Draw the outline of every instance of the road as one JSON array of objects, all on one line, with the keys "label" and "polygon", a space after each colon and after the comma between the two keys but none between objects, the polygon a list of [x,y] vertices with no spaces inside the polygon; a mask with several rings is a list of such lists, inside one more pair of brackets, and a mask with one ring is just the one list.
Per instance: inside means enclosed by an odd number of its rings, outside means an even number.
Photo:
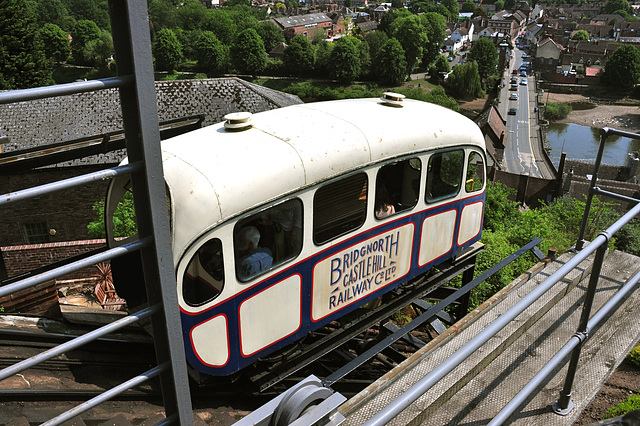
[{"label": "road", "polygon": [[[535,110],[537,103],[535,88],[535,77],[531,75],[524,77],[518,74],[516,86],[512,88],[510,80],[517,75],[512,74],[512,69],[518,69],[523,62],[522,56],[524,52],[519,49],[513,49],[513,56],[510,61],[510,65],[504,73],[503,80],[506,84],[499,96],[500,104],[500,112],[506,120],[506,137],[504,153],[504,166],[507,172],[542,178],[553,178],[553,173],[549,170],[542,156],[542,148],[536,131],[537,119]],[[519,99],[510,99],[510,95],[516,93]],[[510,108],[515,108],[515,114],[509,114]]]}]

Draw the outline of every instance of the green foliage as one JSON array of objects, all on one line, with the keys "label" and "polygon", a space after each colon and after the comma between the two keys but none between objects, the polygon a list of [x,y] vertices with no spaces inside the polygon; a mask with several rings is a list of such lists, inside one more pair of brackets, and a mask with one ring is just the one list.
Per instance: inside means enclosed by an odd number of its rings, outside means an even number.
[{"label": "green foliage", "polygon": [[481,79],[479,74],[477,62],[472,62],[454,67],[452,73],[449,75],[447,85],[461,98],[471,97],[475,98],[484,96]]},{"label": "green foliage", "polygon": [[364,39],[365,43],[369,46],[369,51],[371,58],[374,58],[374,61],[381,47],[386,43],[389,38],[385,32],[381,31],[371,31],[373,32],[368,32],[364,35]]},{"label": "green foliage", "polygon": [[397,89],[396,92],[403,94],[408,98],[419,100],[443,106],[454,111],[459,112],[459,105],[456,100],[446,95],[444,90],[441,86],[437,86],[430,91],[426,92],[419,88],[415,88]]},{"label": "green foliage", "polygon": [[440,50],[444,44],[446,36],[446,19],[440,14],[432,12],[428,12],[421,15],[420,18],[421,22],[426,34],[428,42],[427,44],[423,46],[422,68],[427,70],[429,66],[440,57]]},{"label": "green foliage", "polygon": [[418,62],[422,58],[423,52],[423,48],[429,41],[427,37],[426,32],[420,21],[419,17],[415,15],[411,15],[404,17],[400,17],[394,20],[390,28],[390,35],[399,41],[403,49],[407,67],[407,74],[411,73]]},{"label": "green foliage", "polygon": [[[114,237],[127,237],[137,234],[137,226],[132,192],[125,193],[117,206],[113,216],[114,228]],[[105,229],[105,202],[102,200],[94,204],[93,209],[96,214],[96,219],[90,223],[87,227],[89,237],[94,238],[105,238],[106,234]]]},{"label": "green foliage", "polygon": [[567,117],[572,111],[572,107],[567,103],[563,103],[547,102],[545,113],[545,118],[552,120],[559,120]]},{"label": "green foliage", "polygon": [[85,56],[85,47],[90,43],[100,39],[102,32],[95,22],[88,20],[81,20],[76,22],[71,32],[72,42],[71,40],[72,60],[74,64],[93,66],[94,58],[91,56]]},{"label": "green foliage", "polygon": [[229,55],[227,47],[222,44],[217,38],[213,32],[209,31],[205,31],[200,33],[194,44],[194,57],[197,61],[197,69],[216,75],[221,75],[226,71],[229,59]]},{"label": "green foliage", "polygon": [[[605,419],[621,416],[635,410],[640,410],[640,394],[632,394],[624,401],[618,405],[609,409],[607,413],[602,417]],[[627,424],[622,422],[619,424]]]},{"label": "green foliage", "polygon": [[43,43],[45,53],[47,57],[57,62],[61,62],[66,61],[70,53],[70,43],[66,32],[62,30],[59,26],[47,22],[39,31],[39,36]]},{"label": "green foliage", "polygon": [[499,59],[496,47],[492,41],[488,38],[483,37],[474,42],[468,54],[468,60],[477,62],[478,66],[478,71],[481,77],[482,78],[486,78],[491,75],[495,74],[497,70],[498,60]]},{"label": "green foliage", "polygon": [[230,49],[231,62],[234,68],[239,72],[249,74],[256,77],[266,66],[266,53],[262,39],[259,36],[255,29],[249,28],[240,32],[237,37],[235,42]]},{"label": "green foliage", "polygon": [[334,78],[343,83],[349,83],[354,81],[360,74],[360,61],[357,49],[350,37],[344,37],[337,40],[333,49],[330,54],[330,68],[331,74]]},{"label": "green foliage", "polygon": [[476,7],[475,3],[474,2],[470,0],[466,0],[463,4],[461,10],[462,13],[472,13],[475,11]]},{"label": "green foliage", "polygon": [[608,14],[612,14],[618,10],[623,10],[629,14],[633,14],[633,10],[631,6],[627,0],[607,0],[604,8],[602,13]]},{"label": "green foliage", "polygon": [[174,15],[175,19],[175,27],[185,31],[200,29],[204,29],[208,21],[207,10],[201,2],[197,0],[183,0],[175,9]]},{"label": "green foliage", "polygon": [[264,21],[260,22],[256,28],[257,33],[263,41],[266,53],[272,50],[281,43],[285,41],[283,32],[277,25],[270,21]]},{"label": "green foliage", "polygon": [[106,0],[61,0],[67,10],[75,21],[81,21],[86,20],[94,22],[101,30],[110,30],[110,23],[108,9],[108,4]]},{"label": "green foliage", "polygon": [[38,36],[38,29],[34,12],[29,8],[24,0],[0,0],[0,59],[0,90],[7,89],[20,89],[48,85],[53,83],[51,66],[45,55],[44,47],[41,40]]},{"label": "green foliage", "polygon": [[640,368],[640,345],[632,349],[630,353],[627,355],[626,360],[627,360],[633,364],[638,368]]},{"label": "green foliage", "polygon": [[497,12],[500,11],[504,10],[505,6],[505,4],[504,0],[497,0],[495,3],[495,9]]},{"label": "green foliage", "polygon": [[330,74],[330,61],[331,53],[335,45],[324,40],[316,44],[316,54],[314,62],[314,67],[318,76],[325,77]]},{"label": "green foliage", "polygon": [[571,38],[573,40],[581,40],[588,41],[589,39],[589,34],[584,30],[579,30],[575,32]]},{"label": "green foliage", "polygon": [[178,40],[173,30],[165,28],[159,31],[155,40],[152,45],[152,49],[155,60],[156,70],[172,72],[177,69],[183,58],[182,45]]},{"label": "green foliage", "polygon": [[629,45],[624,45],[620,47],[609,57],[605,63],[602,76],[602,81],[607,84],[613,86],[620,86],[626,88],[631,88],[640,82],[640,52],[635,46]]},{"label": "green foliage", "polygon": [[315,48],[305,36],[301,35],[295,35],[284,50],[282,61],[285,68],[289,73],[290,75],[307,76],[311,74],[313,70],[315,58]]},{"label": "green foliage", "polygon": [[377,76],[384,84],[397,85],[406,80],[407,74],[407,65],[404,54],[404,51],[399,41],[394,38],[390,38],[379,50],[374,60],[374,69]]}]

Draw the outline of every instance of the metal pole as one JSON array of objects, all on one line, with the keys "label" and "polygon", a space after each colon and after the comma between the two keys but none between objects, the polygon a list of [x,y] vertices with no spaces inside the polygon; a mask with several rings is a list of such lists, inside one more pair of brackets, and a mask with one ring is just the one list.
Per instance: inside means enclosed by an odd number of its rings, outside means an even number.
[{"label": "metal pole", "polygon": [[585,337],[580,339],[580,344],[576,346],[573,350],[564,386],[560,393],[560,397],[553,406],[553,412],[564,416],[570,413],[575,405],[571,400],[571,395],[572,387],[581,353],[582,342],[588,338],[589,331],[588,326],[589,319],[602,267],[608,246],[609,236],[604,232],[599,235],[605,236],[607,243],[601,245],[597,250],[583,307],[578,329],[576,335]]},{"label": "metal pole", "polygon": [[575,249],[577,251],[582,250],[584,243],[584,238],[592,201],[594,194],[594,188],[596,187],[599,170],[603,154],[606,139],[610,130],[607,126],[601,130],[601,137],[593,173],[587,197],[587,201],[585,205],[585,209]]}]

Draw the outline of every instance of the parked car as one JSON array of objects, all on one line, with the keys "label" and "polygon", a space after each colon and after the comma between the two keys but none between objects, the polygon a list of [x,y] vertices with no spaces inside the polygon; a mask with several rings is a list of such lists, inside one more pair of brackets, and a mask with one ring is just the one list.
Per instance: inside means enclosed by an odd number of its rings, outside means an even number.
[{"label": "parked car", "polygon": [[510,81],[511,84],[515,84],[519,82],[518,81],[517,77],[512,77]]},{"label": "parked car", "polygon": [[525,77],[527,76],[527,73],[525,71],[521,71],[520,76]]},{"label": "parked car", "polygon": [[528,83],[526,78],[522,78],[520,82],[521,85],[527,85],[527,83]]},{"label": "parked car", "polygon": [[510,90],[518,90],[518,85],[514,83],[515,84],[511,84],[510,86]]},{"label": "parked car", "polygon": [[513,69],[512,74],[517,75],[518,73],[518,69]]},{"label": "parked car", "polygon": [[510,94],[509,100],[518,100],[518,95],[517,93],[514,93]]},{"label": "parked car", "polygon": [[508,115],[516,115],[517,111],[517,109],[515,108],[509,108],[508,113]]}]

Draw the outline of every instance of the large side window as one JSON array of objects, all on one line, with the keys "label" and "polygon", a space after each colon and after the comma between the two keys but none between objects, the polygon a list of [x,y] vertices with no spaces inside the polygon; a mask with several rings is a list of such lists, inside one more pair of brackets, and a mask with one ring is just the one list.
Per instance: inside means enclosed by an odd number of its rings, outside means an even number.
[{"label": "large side window", "polygon": [[222,242],[217,238],[213,238],[200,247],[189,263],[184,273],[182,286],[183,290],[183,297],[186,303],[192,306],[200,306],[216,298],[218,294],[222,291],[224,284],[224,274],[222,250]]},{"label": "large side window", "polygon": [[243,219],[237,223],[234,229],[234,246],[237,277],[239,281],[245,282],[276,266],[294,258],[301,252],[302,246],[303,209],[301,199],[291,199]]},{"label": "large side window", "polygon": [[435,153],[429,159],[427,175],[427,181],[426,202],[433,202],[452,197],[458,194],[461,186],[462,175],[464,163],[464,154],[463,150],[450,151]]},{"label": "large side window", "polygon": [[375,216],[378,220],[402,211],[412,208],[417,204],[419,190],[421,163],[418,158],[414,158],[407,160],[396,162],[382,166],[377,173],[376,182]]},{"label": "large side window", "polygon": [[476,151],[470,153],[467,165],[467,171],[465,185],[466,191],[470,193],[478,191],[482,189],[484,185],[485,173],[484,161],[482,155]]},{"label": "large side window", "polygon": [[315,193],[313,207],[313,236],[315,244],[322,244],[336,238],[362,226],[366,217],[368,179],[366,173],[359,173],[328,184],[318,189]]}]

